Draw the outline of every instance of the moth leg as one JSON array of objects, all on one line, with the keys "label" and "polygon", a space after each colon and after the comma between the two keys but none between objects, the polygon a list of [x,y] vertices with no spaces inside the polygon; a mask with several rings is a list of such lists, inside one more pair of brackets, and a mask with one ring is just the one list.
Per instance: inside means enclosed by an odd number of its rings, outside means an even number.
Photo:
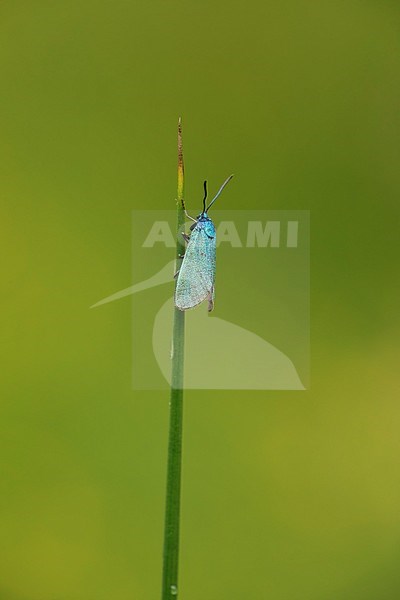
[{"label": "moth leg", "polygon": [[190,235],[189,237],[186,233],[182,232],[182,236],[184,240],[188,243],[190,239]]},{"label": "moth leg", "polygon": [[208,300],[208,312],[210,312],[212,311],[214,307],[214,303],[215,291],[214,286],[213,286],[207,298]]},{"label": "moth leg", "polygon": [[[188,214],[186,208],[185,202],[183,198],[181,200],[181,205],[184,211],[187,218],[193,221],[196,221],[196,219],[195,219]],[[176,198],[176,202],[178,205],[178,201]]]},{"label": "moth leg", "polygon": [[186,207],[184,207],[184,211],[187,218],[195,222],[196,224],[197,222],[197,220],[189,215],[187,212]]},{"label": "moth leg", "polygon": [[[176,279],[179,273],[180,269],[180,267],[175,273],[173,277],[175,279]],[[176,258],[183,260],[184,256],[184,254],[178,254],[178,257]]]}]

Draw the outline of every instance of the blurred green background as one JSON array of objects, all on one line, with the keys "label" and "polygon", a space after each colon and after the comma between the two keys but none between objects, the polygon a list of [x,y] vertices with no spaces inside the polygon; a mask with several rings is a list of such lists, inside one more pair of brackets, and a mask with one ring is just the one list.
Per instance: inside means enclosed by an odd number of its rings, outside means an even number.
[{"label": "blurred green background", "polygon": [[6,600],[116,600],[160,598],[160,586],[168,408],[166,393],[136,392],[131,389],[131,302],[128,298],[91,312],[89,305],[131,284],[131,209],[170,208],[176,193],[176,120],[182,114],[184,124],[187,198],[198,200],[205,175],[215,187],[231,171],[237,176],[225,197],[232,209],[311,209],[311,391],[302,392],[191,392],[186,395],[185,414],[180,596],[188,600],[265,600],[388,600],[400,597],[400,523],[398,338],[399,334],[397,258],[400,178],[399,170],[400,8],[395,2],[351,1],[154,2],[5,0],[0,4],[1,126],[2,319],[0,547],[0,598]]}]

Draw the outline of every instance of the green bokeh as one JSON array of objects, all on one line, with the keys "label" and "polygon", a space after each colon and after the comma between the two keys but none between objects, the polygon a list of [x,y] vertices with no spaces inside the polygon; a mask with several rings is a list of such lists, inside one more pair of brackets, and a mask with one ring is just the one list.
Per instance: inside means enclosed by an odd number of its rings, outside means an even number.
[{"label": "green bokeh", "polygon": [[2,331],[0,542],[0,596],[2,600],[99,600],[158,599],[160,587],[168,406],[166,394],[131,390],[131,303],[129,298],[90,312],[89,305],[131,284],[131,213],[133,209],[170,209],[176,194],[176,125],[178,114],[184,119],[187,203],[198,202],[204,176],[215,186],[229,173],[237,175],[225,197],[232,209],[311,210],[311,391],[302,392],[191,392],[186,394],[180,591],[182,599],[240,600],[392,600],[400,596],[400,481],[398,473],[400,410],[398,402],[398,260],[399,192],[400,8],[392,1],[229,2],[27,1],[3,1],[0,8],[1,127]]}]

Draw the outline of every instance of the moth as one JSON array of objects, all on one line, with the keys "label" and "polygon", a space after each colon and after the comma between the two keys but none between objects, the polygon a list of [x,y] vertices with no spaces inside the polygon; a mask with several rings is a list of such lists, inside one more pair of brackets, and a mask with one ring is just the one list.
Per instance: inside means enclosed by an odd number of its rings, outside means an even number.
[{"label": "moth", "polygon": [[176,275],[177,278],[174,297],[175,305],[179,310],[184,311],[199,305],[206,299],[208,300],[208,312],[212,311],[214,306],[215,290],[216,255],[216,231],[213,222],[208,215],[209,210],[233,176],[232,174],[224,182],[211,202],[206,207],[207,193],[207,181],[204,182],[203,210],[196,218],[190,217],[185,210],[186,215],[193,223],[190,228],[190,236],[182,234],[187,244],[182,264]]}]

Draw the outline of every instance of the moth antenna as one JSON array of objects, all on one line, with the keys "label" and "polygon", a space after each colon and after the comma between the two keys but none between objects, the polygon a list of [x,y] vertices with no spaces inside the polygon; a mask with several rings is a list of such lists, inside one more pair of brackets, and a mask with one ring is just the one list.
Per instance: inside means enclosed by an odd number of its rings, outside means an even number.
[{"label": "moth antenna", "polygon": [[206,212],[206,201],[208,193],[207,190],[207,180],[205,180],[203,186],[204,184],[204,195],[205,193],[203,200],[203,213]]},{"label": "moth antenna", "polygon": [[229,182],[232,179],[233,175],[230,175],[224,182],[217,193],[208,206],[205,211],[206,212],[207,212],[219,196],[225,187]]}]

